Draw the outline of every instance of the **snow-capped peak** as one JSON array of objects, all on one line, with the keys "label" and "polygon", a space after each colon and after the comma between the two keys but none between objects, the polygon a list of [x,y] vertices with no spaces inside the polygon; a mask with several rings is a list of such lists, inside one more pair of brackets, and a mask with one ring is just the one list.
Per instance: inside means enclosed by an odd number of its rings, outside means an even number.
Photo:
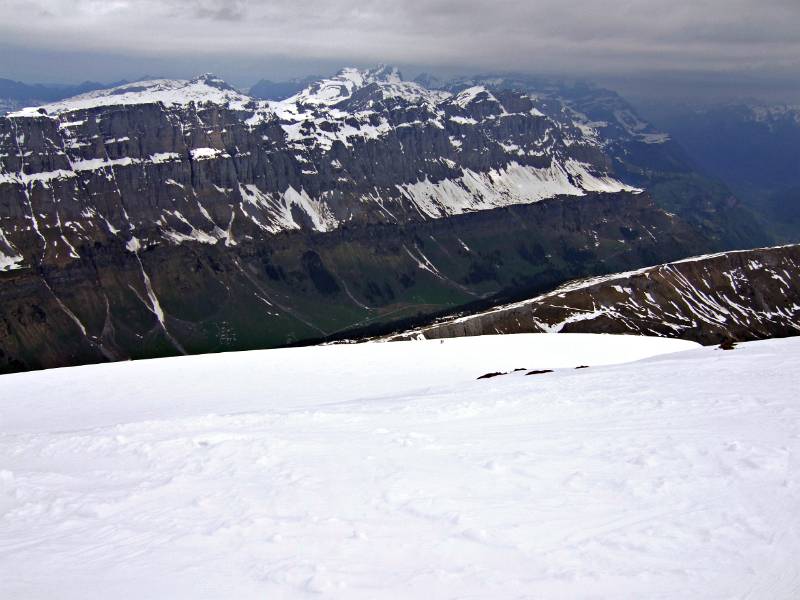
[{"label": "snow-capped peak", "polygon": [[[211,103],[228,107],[235,110],[239,110],[252,101],[250,97],[237,91],[215,75],[205,74],[191,80],[159,79],[129,83],[112,88],[93,91],[41,107],[50,115],[94,108],[100,106],[112,106],[161,103],[167,106],[183,106],[193,103]],[[42,116],[36,107],[24,109],[8,116]]]},{"label": "snow-capped peak", "polygon": [[496,98],[491,94],[485,86],[481,85],[476,85],[463,90],[454,97],[452,101],[464,109],[470,104],[480,99],[498,102]]},{"label": "snow-capped peak", "polygon": [[291,144],[303,147],[315,145],[329,150],[334,140],[348,145],[353,138],[374,139],[388,132],[392,127],[386,115],[397,103],[384,101],[391,100],[418,106],[426,105],[431,122],[436,122],[440,128],[442,115],[435,105],[452,95],[448,92],[428,90],[418,83],[404,81],[397,68],[383,65],[370,69],[344,68],[334,76],[316,81],[295,95],[280,101],[268,102],[266,107],[270,114],[277,116]]},{"label": "snow-capped peak", "polygon": [[416,84],[403,81],[402,76],[397,68],[385,65],[380,65],[371,69],[361,69],[350,67],[342,69],[334,76],[317,81],[284,102],[295,104],[320,105],[331,106],[350,98],[357,91],[371,84],[377,84],[382,87],[405,86],[421,87]]},{"label": "snow-capped peak", "polygon": [[354,91],[364,85],[364,73],[356,69],[348,68],[342,70],[332,77],[323,79],[314,83],[282,102],[289,104],[332,105],[350,97]]},{"label": "snow-capped peak", "polygon": [[216,75],[211,73],[206,73],[191,80],[189,84],[196,85],[202,85],[228,91],[236,91],[235,89],[222,79]]},{"label": "snow-capped peak", "polygon": [[374,68],[367,71],[366,74],[366,79],[370,82],[401,83],[404,80],[399,70],[395,67],[383,64],[381,64]]}]

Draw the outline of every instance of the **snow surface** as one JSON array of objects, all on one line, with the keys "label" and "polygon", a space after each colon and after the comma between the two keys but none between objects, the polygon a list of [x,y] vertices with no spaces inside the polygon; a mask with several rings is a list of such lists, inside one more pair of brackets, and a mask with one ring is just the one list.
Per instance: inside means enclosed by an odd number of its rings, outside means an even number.
[{"label": "snow surface", "polygon": [[0,229],[0,271],[7,271],[22,268],[24,257],[20,255],[14,246],[9,241],[6,237],[1,227]]},{"label": "snow surface", "polygon": [[24,257],[18,254],[12,255],[8,255],[0,251],[0,271],[8,271],[17,269],[22,268],[23,264]]},{"label": "snow surface", "polygon": [[462,168],[462,176],[456,179],[443,179],[434,183],[427,179],[397,186],[401,194],[414,204],[428,217],[436,218],[473,211],[490,209],[517,204],[528,204],[559,195],[582,196],[589,192],[599,192],[614,193],[623,191],[642,192],[608,176],[597,176],[590,173],[590,165],[573,160],[567,160],[563,166],[554,160],[549,167],[541,168],[520,165],[516,160],[501,168],[481,173]]},{"label": "snow surface", "polygon": [[476,101],[477,98],[482,97],[482,101],[486,101],[500,104],[493,94],[490,92],[483,86],[472,86],[462,91],[453,98],[453,103],[463,108],[465,108],[472,103]]},{"label": "snow surface", "polygon": [[401,74],[396,68],[384,65],[380,65],[374,69],[362,70],[354,68],[344,68],[335,75],[312,84],[286,100],[274,104],[279,105],[294,105],[333,106],[351,97],[356,91],[370,84],[378,84],[383,99],[402,98],[410,102],[433,102],[443,100],[451,94],[438,90],[430,90],[416,83],[403,81]]},{"label": "snow surface", "polygon": [[[0,377],[0,576],[3,597],[32,599],[219,598],[796,598],[800,592],[800,496],[797,454],[800,449],[800,338],[742,344],[734,351],[700,348],[690,342],[624,336],[523,334],[435,341],[348,345],[186,357],[65,369]],[[556,372],[527,377],[522,372],[476,381],[484,371],[556,367]],[[652,356],[643,362],[600,366]]]},{"label": "snow surface", "polygon": [[[227,106],[234,110],[244,110],[245,106],[253,103],[252,98],[235,90],[213,75],[207,74],[191,80],[181,80],[161,79],[130,83],[112,88],[93,91],[61,101],[49,104],[43,106],[50,115],[66,113],[73,111],[89,109],[100,106],[114,106],[162,103],[167,106],[185,106],[191,103],[212,103]],[[7,115],[11,117],[41,117],[37,107],[30,107]]]}]

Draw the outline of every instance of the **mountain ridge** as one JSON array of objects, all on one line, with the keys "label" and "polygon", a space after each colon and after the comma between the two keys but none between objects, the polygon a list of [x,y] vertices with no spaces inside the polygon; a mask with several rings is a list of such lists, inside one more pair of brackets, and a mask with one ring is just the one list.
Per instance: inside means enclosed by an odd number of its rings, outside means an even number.
[{"label": "mountain ridge", "polygon": [[[57,259],[75,258],[79,244],[96,236],[121,236],[132,248],[151,243],[235,243],[237,237],[308,227],[323,231],[354,219],[399,221],[432,218],[566,194],[636,190],[615,179],[598,143],[572,124],[547,118],[526,95],[507,91],[501,100],[484,88],[473,88],[455,95],[429,91],[412,82],[403,82],[396,68],[380,67],[370,70],[345,69],[281,102],[256,101],[209,74],[190,80],[159,80],[133,83],[11,113],[1,122],[0,143],[7,149],[0,161],[0,185],[8,186],[29,205],[28,238],[35,234],[48,248],[45,229],[59,229]],[[148,193],[160,199],[136,220],[123,206],[123,197],[140,196],[135,187],[159,185]],[[6,269],[14,257],[24,255],[12,238],[25,235],[17,217],[11,229],[3,222],[11,216],[0,211]],[[113,206],[101,206],[88,199],[85,192],[113,179],[119,199]],[[63,217],[34,207],[44,196],[58,197]],[[389,171],[377,161],[364,160],[373,147],[396,165]],[[405,145],[420,145],[421,152],[405,153]],[[158,138],[148,137],[143,128],[161,131]],[[206,171],[213,181],[196,178],[195,173]],[[135,139],[130,136],[131,128],[140,130]],[[61,200],[74,199],[75,209]]]},{"label": "mountain ridge", "polygon": [[684,211],[667,211],[657,195],[644,191],[628,165],[673,161],[669,143],[609,138],[615,128],[592,128],[556,99],[541,99],[530,91],[479,84],[443,92],[403,80],[396,69],[380,67],[369,70],[346,69],[280,101],[256,100],[209,74],[190,80],[158,80],[128,84],[0,117],[0,318],[0,369],[10,371],[167,355],[282,346],[335,336],[347,331],[405,321],[414,322],[477,301],[545,291],[572,278],[629,269],[717,249],[730,243],[717,235],[731,207],[717,201],[683,203]]},{"label": "mountain ridge", "polygon": [[724,252],[687,258],[655,266],[569,282],[543,295],[469,315],[448,318],[429,326],[390,336],[390,340],[423,338],[430,339],[500,333],[610,333],[672,337],[709,344],[731,341],[743,341],[800,335],[800,245],[791,244],[773,247]]}]

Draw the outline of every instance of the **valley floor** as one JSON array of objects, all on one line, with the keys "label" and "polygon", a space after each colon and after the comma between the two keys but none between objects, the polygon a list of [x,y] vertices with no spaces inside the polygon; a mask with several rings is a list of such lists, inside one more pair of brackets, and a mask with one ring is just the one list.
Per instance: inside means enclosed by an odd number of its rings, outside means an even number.
[{"label": "valley floor", "polygon": [[[800,587],[800,338],[753,342],[725,351],[678,340],[583,334],[522,334],[424,341],[346,345],[199,356],[62,369],[0,377],[0,597],[17,599],[282,598],[798,598]],[[479,374],[524,368],[556,370],[527,377],[524,371],[477,381]]]}]

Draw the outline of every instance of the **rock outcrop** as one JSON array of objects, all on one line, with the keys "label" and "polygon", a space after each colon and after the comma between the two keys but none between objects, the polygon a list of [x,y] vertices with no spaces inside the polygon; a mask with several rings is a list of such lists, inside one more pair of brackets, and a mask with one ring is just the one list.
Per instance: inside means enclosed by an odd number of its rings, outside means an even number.
[{"label": "rock outcrop", "polygon": [[800,335],[800,244],[743,251],[737,251],[697,257],[629,272],[571,282],[549,293],[475,314],[449,318],[430,326],[395,335],[390,339],[441,338],[500,333],[528,333],[543,332],[636,334],[680,338],[707,344],[717,344],[725,340],[743,341]]}]

